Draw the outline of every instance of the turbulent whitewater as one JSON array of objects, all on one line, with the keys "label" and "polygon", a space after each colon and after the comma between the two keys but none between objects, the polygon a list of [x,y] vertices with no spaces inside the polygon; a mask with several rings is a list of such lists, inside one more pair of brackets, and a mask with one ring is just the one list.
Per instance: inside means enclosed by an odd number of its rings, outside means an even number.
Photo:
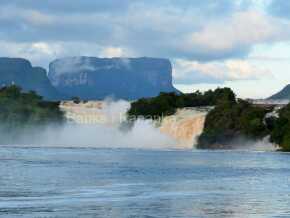
[{"label": "turbulent whitewater", "polygon": [[[138,142],[133,146],[139,145],[143,148],[163,148],[186,149],[192,149],[195,143],[197,138],[202,132],[206,115],[210,108],[206,107],[202,108],[186,108],[178,110],[174,115],[165,117],[158,121],[154,121],[138,119],[135,124],[129,132],[123,133],[118,129],[126,119],[126,112],[130,107],[130,103],[126,101],[115,101],[108,100],[104,101],[90,101],[77,104],[70,101],[62,102],[61,107],[64,112],[68,120],[79,125],[94,128],[94,126],[99,126],[98,130],[103,129],[100,127],[109,128],[114,133],[118,132],[118,135],[130,138],[132,142],[132,138]],[[124,140],[117,136],[119,143]],[[125,142],[121,147],[126,146]],[[131,141],[127,146],[131,145]]]},{"label": "turbulent whitewater", "polygon": [[205,119],[206,115],[211,108],[205,107],[203,108],[190,108],[182,109],[178,110],[176,114],[164,118],[161,123],[160,130],[162,133],[166,134],[175,139],[178,143],[177,147],[189,149],[195,145],[197,138],[202,132],[204,127]]},{"label": "turbulent whitewater", "polygon": [[126,112],[130,107],[130,103],[126,101],[121,100],[115,101],[109,99],[104,101],[86,101],[88,102],[75,103],[71,101],[65,101],[61,102],[60,108],[65,112],[65,116],[67,120],[73,123],[85,125],[83,124],[90,124],[110,126],[116,126],[126,120]]}]

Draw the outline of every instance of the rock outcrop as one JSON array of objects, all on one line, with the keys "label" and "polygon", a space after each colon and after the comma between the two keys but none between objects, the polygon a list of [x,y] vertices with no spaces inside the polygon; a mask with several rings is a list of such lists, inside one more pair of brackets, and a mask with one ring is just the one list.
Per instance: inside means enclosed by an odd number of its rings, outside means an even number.
[{"label": "rock outcrop", "polygon": [[51,84],[47,76],[46,70],[40,67],[32,67],[31,63],[27,60],[19,58],[0,58],[0,83],[1,87],[6,86],[13,84],[20,86],[24,91],[34,91],[36,92],[47,100],[55,100],[63,98]]},{"label": "rock outcrop", "polygon": [[144,97],[152,97],[157,95],[161,92],[179,92],[172,86],[172,69],[170,61],[166,59],[148,58],[106,58],[84,57],[73,57],[69,58],[59,59],[52,62],[49,67],[48,77],[56,89],[60,92],[65,94],[70,97],[79,97],[86,100],[99,100],[108,97],[112,97],[118,99],[134,100]]}]

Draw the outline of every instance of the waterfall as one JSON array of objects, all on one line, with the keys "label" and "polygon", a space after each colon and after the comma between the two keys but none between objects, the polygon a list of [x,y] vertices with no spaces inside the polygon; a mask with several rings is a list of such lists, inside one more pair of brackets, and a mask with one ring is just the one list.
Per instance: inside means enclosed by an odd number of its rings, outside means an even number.
[{"label": "waterfall", "polygon": [[206,116],[208,112],[211,108],[209,107],[199,107],[195,108],[186,108],[178,110],[174,115],[166,117],[162,120],[159,128],[161,132],[171,137],[176,140],[178,144],[177,147],[187,149],[191,149],[196,143],[197,137],[202,133],[204,126]]},{"label": "waterfall", "polygon": [[[153,121],[137,120],[133,128],[127,133],[119,132],[118,128],[126,118],[126,111],[130,108],[130,103],[125,101],[88,101],[90,102],[76,104],[72,102],[62,102],[61,108],[65,113],[66,118],[76,124],[80,124],[80,128],[84,129],[88,125],[90,125],[92,129],[96,125],[100,127],[98,131],[102,130],[101,126],[111,128],[112,132],[112,137],[118,138],[118,142],[122,140],[122,136],[127,137],[127,141],[136,141],[136,146],[150,147],[149,142],[152,148],[158,147],[180,149],[191,149],[193,148],[198,136],[202,133],[206,115],[211,108],[209,107],[184,108],[177,111],[174,115],[165,117],[158,121]],[[119,133],[119,137],[113,136],[115,131]],[[106,139],[102,141],[106,143]],[[143,142],[148,141],[148,144]],[[126,142],[128,144],[132,144],[130,143]]]},{"label": "waterfall", "polygon": [[67,101],[61,102],[60,108],[65,114],[66,119],[71,122],[79,124],[99,124],[109,126],[117,126],[126,119],[126,112],[130,107],[130,103],[126,101],[121,100],[117,101],[113,101],[109,99],[104,101],[94,101],[82,102],[77,104],[71,101]]}]

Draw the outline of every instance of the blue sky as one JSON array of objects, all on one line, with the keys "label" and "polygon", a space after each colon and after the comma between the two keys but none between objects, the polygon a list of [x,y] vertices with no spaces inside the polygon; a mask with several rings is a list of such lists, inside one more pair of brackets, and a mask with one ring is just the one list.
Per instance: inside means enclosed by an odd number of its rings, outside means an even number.
[{"label": "blue sky", "polygon": [[0,0],[0,56],[21,57],[30,59],[34,65],[39,65],[47,68],[49,62],[54,59],[69,56],[85,55],[103,57],[132,57],[147,56],[168,58],[172,61],[175,86],[183,91],[204,90],[211,88],[228,86],[234,89],[240,97],[252,97],[259,98],[266,97],[274,93],[290,82],[290,1],[286,0],[122,0],[100,0],[96,1],[88,0]]}]

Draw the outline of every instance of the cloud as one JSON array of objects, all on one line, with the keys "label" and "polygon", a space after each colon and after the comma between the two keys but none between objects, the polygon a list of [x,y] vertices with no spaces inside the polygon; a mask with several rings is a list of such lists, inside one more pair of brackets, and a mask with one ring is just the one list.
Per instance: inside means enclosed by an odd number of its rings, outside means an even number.
[{"label": "cloud", "polygon": [[242,60],[228,60],[224,62],[216,62],[202,63],[195,61],[176,60],[174,63],[175,70],[174,71],[174,82],[180,84],[205,83],[220,84],[229,81],[251,80],[255,80],[263,77],[267,77],[271,76],[271,72],[267,69],[262,69],[250,64],[249,62]]},{"label": "cloud", "polygon": [[272,0],[270,4],[268,5],[268,9],[267,7],[269,13],[275,16],[282,17],[282,18],[286,18],[290,19],[290,13],[289,15],[290,7],[290,1],[286,0]]},{"label": "cloud", "polygon": [[17,7],[25,9],[32,9],[41,11],[46,12],[60,13],[64,14],[73,13],[85,13],[98,12],[121,13],[125,12],[133,5],[149,5],[154,8],[159,7],[164,7],[170,5],[184,9],[189,9],[194,10],[197,14],[198,12],[202,13],[207,12],[208,15],[214,15],[223,14],[231,11],[235,8],[242,4],[240,1],[224,0],[194,0],[196,1],[188,0],[181,0],[177,1],[173,0],[158,0],[160,1],[152,0],[123,0],[119,1],[113,0],[100,0],[96,1],[86,0],[73,0],[73,4],[71,0],[45,0],[41,1],[29,0],[1,0],[1,5],[7,7],[5,6],[10,6]]},{"label": "cloud", "polygon": [[[245,56],[253,44],[249,43],[245,47],[240,45],[240,41],[229,40],[230,45],[220,39],[224,36],[230,37],[231,31],[238,22],[231,22],[231,20],[246,19],[247,14],[239,18],[237,14],[242,10],[248,10],[239,1],[223,0],[218,1],[212,0],[195,1],[183,0],[178,1],[166,0],[155,1],[151,0],[121,1],[106,0],[94,1],[84,1],[76,0],[73,4],[67,0],[60,1],[52,0],[48,1],[16,0],[2,0],[0,4],[0,23],[2,27],[0,31],[1,41],[33,43],[41,41],[48,44],[55,43],[73,43],[78,47],[77,43],[85,43],[96,44],[105,50],[97,55],[107,54],[111,56],[112,48],[116,49],[113,53],[127,56],[131,55],[138,56],[154,56],[174,58],[187,58],[201,60],[207,60],[222,59],[234,56]],[[204,40],[211,40],[216,37],[217,44],[210,44]],[[263,38],[254,42],[263,42]],[[225,23],[229,29],[224,29]],[[251,25],[249,19],[245,20]],[[253,29],[258,26],[250,27],[248,28]],[[222,32],[217,32],[220,27]],[[221,37],[217,38],[220,33]]]},{"label": "cloud", "polygon": [[5,57],[20,57],[28,59],[35,65],[40,66],[47,67],[48,60],[52,60],[55,56],[60,56],[64,52],[63,48],[60,44],[56,43],[49,44],[42,42],[29,43],[19,42],[14,42],[0,41],[0,56]]},{"label": "cloud", "polygon": [[81,12],[85,13],[97,11],[112,11],[116,12],[125,10],[130,4],[131,0],[123,0],[119,1],[111,0],[100,0],[96,1],[86,0],[74,0],[73,2],[70,0],[44,0],[40,1],[30,0],[1,0],[1,5],[6,6],[17,7],[30,10],[30,9],[42,11],[46,12],[61,13],[77,13]]},{"label": "cloud", "polygon": [[95,43],[90,43],[75,41],[77,42],[53,42],[36,42],[32,43],[28,42],[9,42],[0,40],[0,57],[20,57],[25,58],[29,60],[36,66],[41,66],[48,69],[48,64],[55,59],[68,57],[75,56],[89,56],[93,57],[97,56],[102,57],[134,57],[134,54],[132,52],[119,47],[102,47]]},{"label": "cloud", "polygon": [[119,47],[106,47],[108,48],[104,48],[100,55],[102,57],[106,57],[110,58],[117,57],[121,57],[125,55],[123,49]]},{"label": "cloud", "polygon": [[49,62],[54,59],[69,56],[129,57],[146,56],[170,58],[174,63],[174,73],[175,81],[182,84],[195,83],[222,83],[226,81],[257,79],[270,73],[265,69],[259,69],[245,61],[233,60],[247,58],[253,47],[262,44],[270,44],[290,40],[290,21],[279,16],[282,12],[274,12],[274,2],[285,6],[278,6],[287,8],[287,3],[283,4],[280,0],[272,1],[273,11],[269,15],[260,6],[253,7],[255,0],[194,0],[158,0],[124,0],[120,1],[112,0],[100,0],[96,1],[84,0],[51,0],[47,1],[23,0],[0,0],[0,56],[24,57],[30,59],[34,65],[40,65],[47,68]]},{"label": "cloud", "polygon": [[290,23],[283,23],[279,20],[257,11],[245,11],[241,12],[238,12],[227,18],[217,21],[213,21],[204,26],[202,30],[200,31],[193,32],[188,39],[187,46],[189,48],[195,47],[209,56],[216,57],[216,60],[222,54],[232,56],[246,55],[252,46],[257,44],[274,42],[289,39],[290,32],[286,30],[290,28]]},{"label": "cloud", "polygon": [[57,78],[51,78],[53,79],[52,83],[56,86],[59,81],[58,80],[59,75],[66,73],[78,73],[82,71],[92,71],[96,70],[95,66],[91,62],[90,60],[82,57],[74,57],[70,58],[66,58],[59,61],[54,62],[55,71],[54,72],[53,76]]},{"label": "cloud", "polygon": [[48,67],[48,63],[58,57],[59,58],[70,56],[79,56],[83,55],[88,56],[96,56],[102,52],[106,48],[103,48],[96,44],[79,42],[14,42],[0,41],[0,56],[9,57],[22,57],[28,59],[35,65],[42,66],[46,68]]}]

